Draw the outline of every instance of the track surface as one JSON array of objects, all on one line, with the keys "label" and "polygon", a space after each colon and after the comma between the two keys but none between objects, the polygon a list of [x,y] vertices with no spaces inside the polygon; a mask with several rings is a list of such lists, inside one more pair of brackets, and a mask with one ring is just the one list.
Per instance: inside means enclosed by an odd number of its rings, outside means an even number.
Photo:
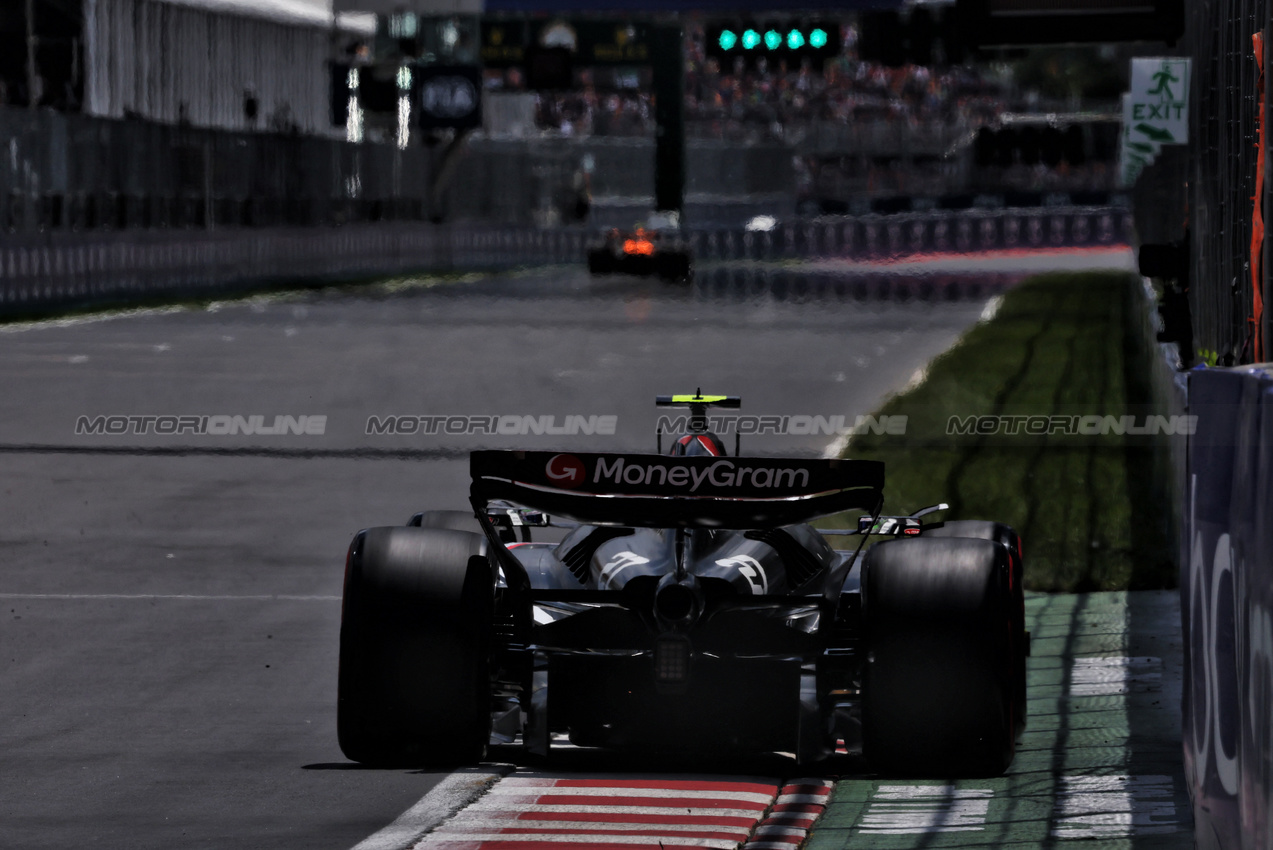
[{"label": "track surface", "polygon": [[[980,316],[984,301],[909,303],[777,298],[761,290],[710,296],[626,279],[595,284],[572,269],[368,294],[331,292],[182,311],[0,329],[0,511],[5,559],[0,595],[0,847],[348,848],[390,823],[444,777],[433,773],[358,770],[340,756],[333,726],[342,555],[351,535],[362,526],[401,523],[416,509],[463,506],[467,464],[453,455],[472,446],[652,449],[653,395],[703,389],[743,395],[746,414],[864,415]],[[519,437],[367,436],[364,423],[371,414],[617,415],[614,437]],[[323,436],[75,436],[76,417],[104,415],[326,415]],[[744,441],[744,452],[819,455],[829,437],[766,436]],[[349,456],[365,448],[427,450],[414,461]],[[137,448],[194,449],[184,454],[149,454]]]}]

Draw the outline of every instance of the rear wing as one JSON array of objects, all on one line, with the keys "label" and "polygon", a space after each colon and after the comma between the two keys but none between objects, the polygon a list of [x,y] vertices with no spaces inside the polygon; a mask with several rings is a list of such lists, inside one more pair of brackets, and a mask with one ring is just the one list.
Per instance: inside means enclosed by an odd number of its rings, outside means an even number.
[{"label": "rear wing", "polygon": [[514,451],[477,451],[471,453],[471,502],[480,517],[492,501],[503,500],[588,524],[632,527],[745,529],[791,525],[846,510],[859,509],[878,515],[882,502],[884,464],[875,461],[810,459],[668,456],[645,454],[611,454]]}]

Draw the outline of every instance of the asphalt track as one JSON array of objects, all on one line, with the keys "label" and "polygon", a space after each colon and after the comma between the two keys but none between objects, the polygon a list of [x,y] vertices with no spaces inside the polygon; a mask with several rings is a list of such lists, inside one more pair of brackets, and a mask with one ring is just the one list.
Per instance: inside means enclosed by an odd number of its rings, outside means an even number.
[{"label": "asphalt track", "polygon": [[[350,847],[384,828],[445,778],[428,772],[363,770],[344,761],[334,741],[334,695],[341,567],[348,539],[360,526],[401,523],[416,509],[462,506],[467,482],[463,452],[474,447],[652,449],[653,395],[702,388],[743,395],[746,413],[857,416],[902,385],[983,313],[985,299],[891,301],[777,292],[751,281],[746,289],[683,290],[625,278],[596,283],[570,268],[522,274],[271,297],[198,309],[162,310],[0,328],[0,485],[6,564],[0,580],[0,671],[0,847]],[[367,435],[367,417],[391,415],[614,415],[614,436]],[[98,416],[326,416],[322,435],[75,434],[77,418]],[[831,437],[770,435],[744,440],[744,452],[807,455],[822,453]]]}]

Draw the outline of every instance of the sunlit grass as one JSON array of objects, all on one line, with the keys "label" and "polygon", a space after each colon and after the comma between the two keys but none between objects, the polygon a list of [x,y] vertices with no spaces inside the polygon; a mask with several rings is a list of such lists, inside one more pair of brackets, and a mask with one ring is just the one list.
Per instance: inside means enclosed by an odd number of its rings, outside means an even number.
[{"label": "sunlit grass", "polygon": [[976,326],[955,346],[930,364],[924,381],[887,401],[877,414],[908,417],[905,437],[870,434],[855,437],[845,453],[854,458],[883,460],[886,465],[885,512],[903,514],[944,500],[952,505],[944,519],[995,519],[1013,526],[1023,538],[1027,588],[1049,592],[1156,588],[1174,586],[1176,576],[1167,537],[1168,513],[1162,470],[1163,438],[1119,436],[948,435],[950,418],[989,415],[1136,415],[1139,420],[1153,411],[1148,379],[1149,364],[1134,311],[1140,308],[1137,279],[1123,272],[1051,273],[1032,278],[1006,294],[994,317]]}]

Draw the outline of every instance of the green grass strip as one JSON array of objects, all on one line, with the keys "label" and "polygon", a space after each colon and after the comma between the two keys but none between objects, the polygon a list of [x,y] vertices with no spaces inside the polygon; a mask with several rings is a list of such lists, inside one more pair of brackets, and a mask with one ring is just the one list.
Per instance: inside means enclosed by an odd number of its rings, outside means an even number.
[{"label": "green grass strip", "polygon": [[1137,416],[1137,423],[1156,411],[1150,393],[1148,352],[1134,311],[1143,309],[1136,277],[1122,272],[1051,273],[1032,278],[1005,294],[994,317],[975,326],[954,347],[931,362],[922,383],[888,400],[875,415],[908,416],[905,436],[866,433],[854,436],[845,453],[854,458],[883,460],[886,465],[885,513],[903,514],[944,500],[953,506],[944,519],[996,519],[1010,524],[1022,535],[1028,588],[1043,591],[1080,592],[1173,587],[1177,576],[1168,542],[1168,514],[1162,470],[1166,438],[1110,433],[1101,435],[1005,433],[1007,426],[993,434],[949,434],[951,418],[993,415],[1030,416]]}]

